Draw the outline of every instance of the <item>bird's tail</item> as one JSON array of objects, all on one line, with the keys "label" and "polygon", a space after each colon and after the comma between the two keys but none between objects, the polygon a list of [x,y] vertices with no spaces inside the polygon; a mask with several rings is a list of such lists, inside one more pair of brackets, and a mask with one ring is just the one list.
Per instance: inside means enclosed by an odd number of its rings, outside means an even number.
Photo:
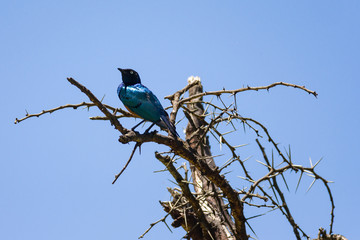
[{"label": "bird's tail", "polygon": [[[161,123],[165,123],[163,124],[167,126],[166,127],[170,132],[172,136],[176,139],[176,136],[180,138],[179,134],[176,132],[176,128],[175,128],[174,124],[171,123],[169,119],[168,115],[161,115],[160,117],[162,121]],[[161,127],[161,124],[158,125]]]}]

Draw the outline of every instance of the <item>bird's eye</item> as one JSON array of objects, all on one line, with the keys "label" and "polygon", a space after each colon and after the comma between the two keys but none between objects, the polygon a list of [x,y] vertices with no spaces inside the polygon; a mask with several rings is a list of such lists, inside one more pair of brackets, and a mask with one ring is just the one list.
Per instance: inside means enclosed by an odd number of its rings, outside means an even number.
[{"label": "bird's eye", "polygon": [[135,72],[131,71],[130,70],[130,74],[133,74]]}]

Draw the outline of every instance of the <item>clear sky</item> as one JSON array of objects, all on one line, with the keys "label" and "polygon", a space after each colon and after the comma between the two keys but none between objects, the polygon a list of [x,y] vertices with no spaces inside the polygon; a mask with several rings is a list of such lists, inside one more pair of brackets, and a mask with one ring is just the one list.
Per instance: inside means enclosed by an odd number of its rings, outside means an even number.
[{"label": "clear sky", "polygon": [[[107,104],[123,107],[116,95],[116,89],[121,80],[117,67],[130,67],[138,71],[144,84],[153,90],[166,107],[169,103],[162,98],[185,86],[189,75],[200,75],[205,90],[234,89],[247,85],[260,86],[280,81],[303,85],[320,93],[317,99],[298,90],[282,87],[266,92],[242,93],[238,98],[240,114],[257,119],[265,124],[283,149],[290,144],[294,161],[308,166],[310,157],[315,161],[324,157],[317,170],[328,179],[335,182],[331,185],[336,205],[334,231],[343,234],[350,239],[356,239],[359,230],[355,226],[359,216],[359,137],[360,109],[359,105],[360,19],[360,2],[356,0],[338,1],[332,0],[304,1],[164,1],[2,1],[0,9],[0,65],[2,93],[0,97],[2,112],[0,120],[1,132],[0,189],[0,238],[16,240],[31,239],[43,240],[78,239],[136,239],[154,222],[164,215],[158,200],[170,200],[166,186],[172,186],[168,173],[153,173],[164,167],[154,158],[153,151],[167,149],[155,144],[145,144],[142,149],[142,155],[136,154],[131,165],[114,186],[110,183],[126,161],[133,145],[121,145],[117,140],[119,135],[107,122],[91,121],[88,117],[100,114],[96,109],[65,110],[14,125],[15,118],[23,117],[27,111],[32,113],[66,104],[87,101],[86,96],[66,81],[66,77],[72,77],[85,85]],[[314,238],[319,227],[328,227],[330,206],[325,190],[319,182],[307,193],[305,192],[311,181],[307,179],[295,194],[296,180],[287,194],[295,219]],[[279,214],[272,213],[250,221],[259,239],[294,239],[290,226]],[[158,224],[144,239],[179,239],[186,233],[176,228],[171,234],[164,224]],[[232,138],[239,144],[250,143],[243,156],[254,155],[250,163],[257,159],[251,148],[255,146],[254,140]],[[232,183],[240,188],[242,183],[234,169]],[[126,121],[124,126],[131,127],[136,121]],[[249,218],[253,213],[249,210],[245,212]],[[219,152],[218,144],[212,148]],[[179,125],[180,136],[184,136]]]}]

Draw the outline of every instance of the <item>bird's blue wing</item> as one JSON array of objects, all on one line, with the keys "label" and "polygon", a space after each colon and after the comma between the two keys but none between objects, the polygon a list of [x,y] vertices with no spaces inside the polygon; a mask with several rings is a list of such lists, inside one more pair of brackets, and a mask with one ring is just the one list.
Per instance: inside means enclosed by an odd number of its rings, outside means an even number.
[{"label": "bird's blue wing", "polygon": [[159,101],[156,97],[148,88],[141,84],[136,84],[134,85],[125,87],[124,85],[120,85],[118,89],[118,94],[120,99],[126,107],[134,113],[146,120],[156,122],[160,120],[160,116],[162,112],[163,108]]},{"label": "bird's blue wing", "polygon": [[157,97],[145,86],[141,84],[137,84],[125,87],[122,83],[118,89],[118,94],[120,99],[126,107],[126,108],[140,117],[144,119],[155,123],[161,127],[169,129],[173,136],[179,136],[176,131],[174,125],[170,122],[169,117],[166,111],[165,111]]}]

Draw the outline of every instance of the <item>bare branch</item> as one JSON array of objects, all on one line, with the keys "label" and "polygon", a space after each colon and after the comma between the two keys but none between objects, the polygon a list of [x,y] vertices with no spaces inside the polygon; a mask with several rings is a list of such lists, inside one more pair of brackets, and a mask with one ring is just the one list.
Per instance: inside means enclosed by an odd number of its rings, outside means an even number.
[{"label": "bare branch", "polygon": [[67,78],[68,81],[79,89],[84,93],[87,95],[91,102],[93,102],[99,109],[101,111],[105,114],[105,116],[109,118],[111,123],[115,126],[115,128],[123,134],[125,134],[129,132],[129,130],[123,127],[118,120],[114,115],[110,113],[106,107],[96,98],[92,92],[82,85],[72,78]]},{"label": "bare branch", "polygon": [[[139,237],[138,239],[140,239],[144,237],[154,226],[160,222],[164,222],[165,223],[166,218],[170,215],[169,213],[167,214],[162,218],[155,222],[151,223],[149,228],[140,236]],[[171,231],[170,228],[169,230]]]},{"label": "bare branch", "polygon": [[234,90],[228,90],[212,91],[200,93],[187,98],[183,99],[178,104],[182,104],[192,99],[193,99],[204,96],[213,95],[219,96],[222,94],[232,94],[232,95],[236,94],[240,92],[249,91],[268,90],[276,86],[280,85],[284,86],[297,88],[303,90],[308,93],[313,95],[313,96],[317,97],[318,94],[314,91],[308,89],[303,86],[282,82],[277,82],[267,86],[255,87],[247,87]]},{"label": "bare branch", "polygon": [[115,179],[113,180],[112,184],[114,184],[120,176],[125,170],[129,164],[132,159],[135,152],[138,146],[139,148],[141,145],[141,143],[136,143],[132,152],[127,162],[123,168],[119,173],[115,175]]}]

